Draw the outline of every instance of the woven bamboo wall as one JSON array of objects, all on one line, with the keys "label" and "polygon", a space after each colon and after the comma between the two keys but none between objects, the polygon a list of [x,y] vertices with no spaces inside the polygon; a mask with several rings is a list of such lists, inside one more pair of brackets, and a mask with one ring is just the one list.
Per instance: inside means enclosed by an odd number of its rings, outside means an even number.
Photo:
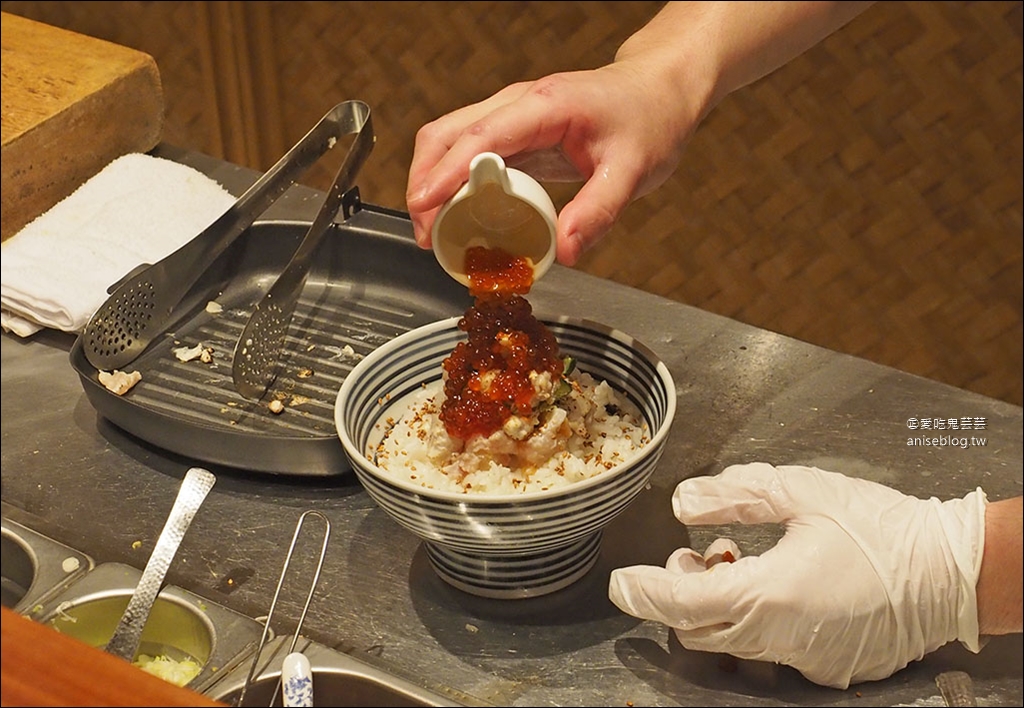
[{"label": "woven bamboo wall", "polygon": [[[579,264],[587,271],[768,329],[1021,405],[1022,401],[1022,2],[891,2],[877,4],[849,25],[775,73],[727,99],[697,132],[677,173],[662,189],[631,206],[611,235]],[[2,9],[140,49],[157,58],[167,102],[165,140],[264,170],[340,99],[360,98],[372,105],[378,142],[359,180],[364,200],[403,209],[405,180],[416,128],[443,112],[484,97],[511,81],[605,63],[625,37],[652,16],[659,2],[91,2],[2,2]],[[571,195],[563,185],[551,188],[558,205]],[[320,187],[328,175],[314,173],[305,181]]]}]

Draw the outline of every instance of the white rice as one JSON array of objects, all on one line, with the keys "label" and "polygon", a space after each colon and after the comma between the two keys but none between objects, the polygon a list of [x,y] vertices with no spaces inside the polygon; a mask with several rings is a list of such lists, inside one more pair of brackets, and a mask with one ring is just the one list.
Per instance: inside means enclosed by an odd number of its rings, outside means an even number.
[{"label": "white rice", "polygon": [[403,414],[385,434],[375,453],[378,466],[413,484],[434,490],[448,492],[499,495],[542,491],[568,485],[603,473],[633,457],[651,439],[648,428],[637,408],[604,381],[598,381],[585,372],[575,371],[568,377],[573,383],[573,391],[545,414],[532,434],[518,442],[501,430],[486,438],[475,436],[464,444],[448,435],[439,417],[444,395],[441,380],[425,387],[411,399]]}]

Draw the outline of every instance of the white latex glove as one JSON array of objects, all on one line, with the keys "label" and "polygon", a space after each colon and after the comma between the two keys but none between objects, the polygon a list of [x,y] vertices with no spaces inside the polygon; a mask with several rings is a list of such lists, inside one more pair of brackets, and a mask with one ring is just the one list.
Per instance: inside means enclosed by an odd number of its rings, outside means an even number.
[{"label": "white latex glove", "polygon": [[690,549],[678,549],[664,567],[634,566],[612,571],[608,596],[621,610],[639,618],[657,620],[673,628],[684,648],[791,665],[813,682],[842,689],[855,682],[882,679],[952,640],[959,640],[972,652],[980,651],[976,589],[984,545],[986,495],[980,488],[963,498],[946,501],[918,499],[877,483],[808,467],[756,463],[729,467],[717,476],[687,479],[677,486],[672,501],[675,514],[684,524],[782,523],[786,533],[774,547],[759,556],[748,556],[706,567],[701,556]]}]

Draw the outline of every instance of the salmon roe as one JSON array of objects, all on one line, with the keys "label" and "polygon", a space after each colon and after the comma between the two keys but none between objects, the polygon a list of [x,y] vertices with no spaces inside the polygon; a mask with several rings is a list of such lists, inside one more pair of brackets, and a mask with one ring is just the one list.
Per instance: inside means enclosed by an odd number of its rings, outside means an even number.
[{"label": "salmon roe", "polygon": [[532,266],[526,258],[516,257],[500,249],[473,247],[466,252],[466,269],[470,282],[469,290],[475,303],[465,311],[457,326],[468,335],[442,363],[446,374],[445,398],[440,415],[449,435],[465,440],[475,435],[487,436],[500,429],[511,416],[531,417],[534,390],[530,377],[530,372],[549,373],[556,382],[564,371],[556,338],[533,314],[532,307],[523,296],[530,291],[533,280]]}]

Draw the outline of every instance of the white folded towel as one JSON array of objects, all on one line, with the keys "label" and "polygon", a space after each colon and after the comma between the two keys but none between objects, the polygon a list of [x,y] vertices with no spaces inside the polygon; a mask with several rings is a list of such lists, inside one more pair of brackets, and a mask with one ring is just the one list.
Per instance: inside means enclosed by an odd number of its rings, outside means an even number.
[{"label": "white folded towel", "polygon": [[236,198],[212,179],[193,168],[165,159],[133,152],[115,159],[71,194],[2,243],[0,290],[0,322],[4,330],[26,337],[46,327],[77,333],[82,331],[94,312],[108,299],[107,289],[140,264],[157,262],[199,234],[234,203]]}]

